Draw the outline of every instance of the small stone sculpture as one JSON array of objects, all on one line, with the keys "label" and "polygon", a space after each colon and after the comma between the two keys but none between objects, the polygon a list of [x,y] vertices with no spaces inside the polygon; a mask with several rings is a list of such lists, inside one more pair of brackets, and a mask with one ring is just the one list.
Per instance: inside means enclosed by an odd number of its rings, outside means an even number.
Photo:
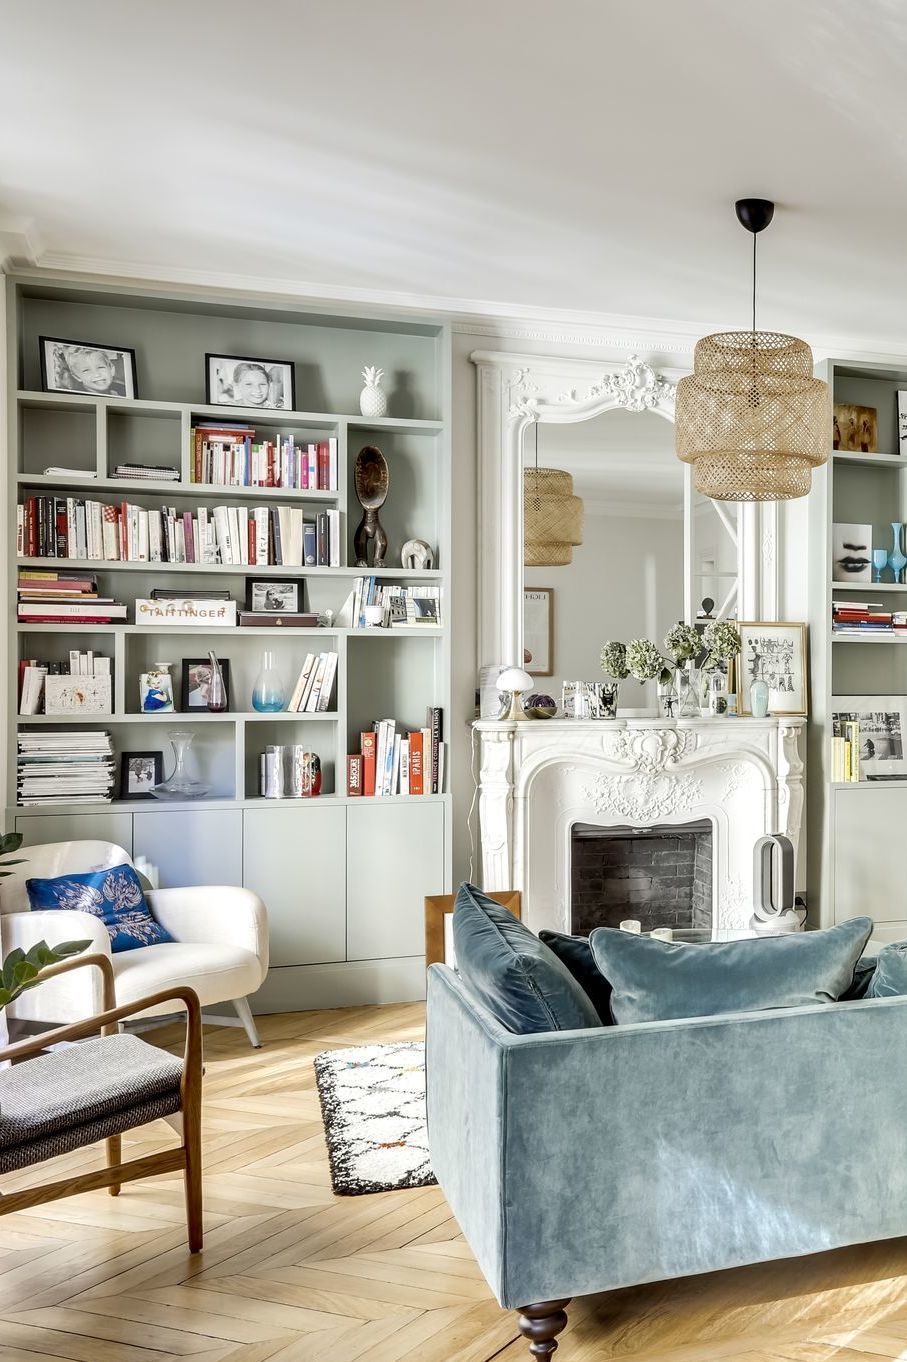
[{"label": "small stone sculpture", "polygon": [[401,565],[405,568],[420,570],[429,570],[433,568],[434,560],[433,552],[429,544],[425,541],[417,539],[407,540],[401,551]]},{"label": "small stone sculpture", "polygon": [[387,536],[378,518],[378,510],[385,503],[389,484],[389,471],[385,457],[377,447],[366,445],[358,454],[355,466],[354,484],[357,497],[364,510],[364,515],[354,535],[354,547],[357,567],[368,567],[368,546],[370,541],[374,541],[374,568],[383,567],[388,545]]}]

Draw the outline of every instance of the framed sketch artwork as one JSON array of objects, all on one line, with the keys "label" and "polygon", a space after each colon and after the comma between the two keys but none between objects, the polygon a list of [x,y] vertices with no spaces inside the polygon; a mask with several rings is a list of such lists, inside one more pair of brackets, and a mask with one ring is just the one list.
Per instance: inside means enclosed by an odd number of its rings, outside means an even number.
[{"label": "framed sketch artwork", "polygon": [[832,724],[854,722],[859,723],[860,780],[907,779],[907,761],[905,757],[905,739],[907,735],[907,703],[904,696],[863,695],[834,697],[831,706]]},{"label": "framed sketch artwork", "polygon": [[554,674],[554,608],[552,588],[524,589],[523,624],[524,668],[531,676],[550,676]]},{"label": "framed sketch artwork", "polygon": [[741,640],[741,650],[737,667],[737,710],[740,715],[751,716],[750,690],[753,680],[762,679],[769,686],[769,713],[773,715],[806,716],[807,706],[806,626],[802,623],[738,621],[738,628]]}]

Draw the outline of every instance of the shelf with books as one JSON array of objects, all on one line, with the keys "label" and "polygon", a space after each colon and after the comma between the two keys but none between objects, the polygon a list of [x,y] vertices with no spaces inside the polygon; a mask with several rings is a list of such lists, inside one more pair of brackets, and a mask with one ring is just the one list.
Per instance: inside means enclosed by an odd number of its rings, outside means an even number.
[{"label": "shelf with books", "polygon": [[213,501],[222,497],[240,500],[336,504],[342,495],[339,491],[305,490],[287,488],[247,487],[174,481],[161,482],[156,480],[78,477],[64,475],[18,474],[17,483],[21,489],[35,489],[38,493],[45,489],[75,490],[84,495],[93,491],[138,493],[147,497],[153,494],[166,496],[168,500],[189,500],[197,506],[200,495]]},{"label": "shelf with books", "polygon": [[[251,575],[284,576],[320,576],[353,577],[362,575],[363,568],[350,566],[328,567],[307,566],[291,568],[282,565],[258,565],[187,563],[156,563],[113,560],[74,559],[43,557],[23,557],[16,559],[14,566],[59,568],[64,566],[73,569],[99,572],[158,571],[163,574],[187,572],[198,576],[211,574],[243,577]],[[391,567],[380,569],[381,578],[416,581],[424,579],[441,580],[446,574],[441,570],[417,570]]]}]

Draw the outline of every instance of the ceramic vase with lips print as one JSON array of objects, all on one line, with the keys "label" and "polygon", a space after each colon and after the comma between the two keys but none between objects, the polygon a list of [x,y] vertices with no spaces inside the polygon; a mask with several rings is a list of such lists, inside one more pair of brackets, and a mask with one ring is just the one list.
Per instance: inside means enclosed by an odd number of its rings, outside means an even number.
[{"label": "ceramic vase with lips print", "polygon": [[893,536],[893,547],[888,556],[888,564],[894,575],[894,581],[904,584],[905,580],[904,570],[907,565],[907,557],[902,550],[902,546],[904,526],[904,522],[890,522]]}]

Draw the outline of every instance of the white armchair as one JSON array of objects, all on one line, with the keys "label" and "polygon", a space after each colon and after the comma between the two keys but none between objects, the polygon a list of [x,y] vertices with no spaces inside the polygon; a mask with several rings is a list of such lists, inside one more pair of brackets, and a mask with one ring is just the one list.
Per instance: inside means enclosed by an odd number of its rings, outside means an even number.
[{"label": "white armchair", "polygon": [[[111,955],[108,932],[98,918],[83,912],[48,910],[30,911],[25,880],[103,869],[132,861],[124,849],[108,842],[86,840],[45,844],[24,848],[18,853],[23,859],[0,884],[0,929],[4,954],[18,946],[26,950],[39,941],[90,940],[90,951],[110,957],[114,973],[118,1007],[162,990],[186,985],[196,991],[202,1007],[231,1001],[253,1047],[261,1045],[247,999],[260,987],[268,971],[268,932],[266,907],[252,891],[234,886],[201,886],[147,891],[146,896],[155,918],[174,938],[174,942],[137,948]],[[104,1010],[99,971],[71,971],[21,996],[8,1012],[18,1019],[55,1024],[78,1021]],[[142,1011],[141,1016],[166,1015],[175,1009],[171,1002]]]}]

